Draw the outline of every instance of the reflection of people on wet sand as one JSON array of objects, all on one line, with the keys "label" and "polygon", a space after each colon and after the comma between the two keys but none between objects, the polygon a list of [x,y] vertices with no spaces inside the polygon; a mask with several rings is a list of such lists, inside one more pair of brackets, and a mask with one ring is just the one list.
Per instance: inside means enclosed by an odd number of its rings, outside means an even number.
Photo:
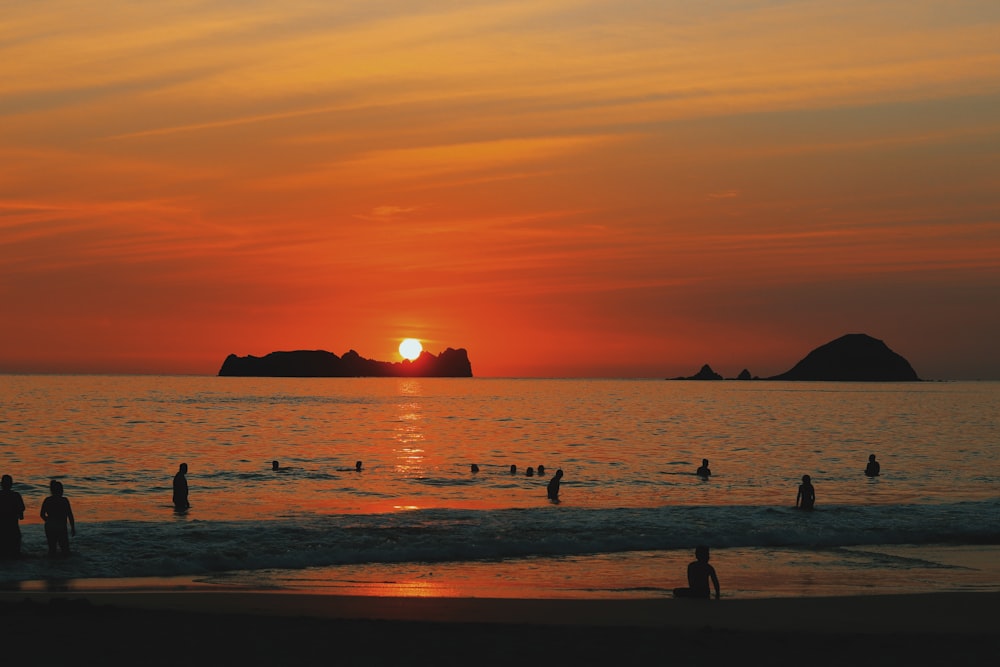
[{"label": "reflection of people on wet sand", "polygon": [[720,598],[720,584],[714,567],[708,563],[709,559],[709,548],[705,546],[698,546],[695,551],[696,559],[688,565],[687,571],[688,587],[684,588],[674,588],[673,593],[674,597],[710,599],[709,579],[714,586],[716,599]]},{"label": "reflection of people on wet sand", "polygon": [[563,470],[558,469],[550,481],[547,486],[547,496],[549,500],[559,502],[559,494],[561,479],[563,476]]},{"label": "reflection of people on wet sand", "polygon": [[802,484],[799,485],[796,500],[796,507],[805,510],[813,510],[815,501],[815,490],[811,483],[811,479],[809,475],[803,475],[802,480]]},{"label": "reflection of people on wet sand", "polygon": [[711,476],[711,472],[709,468],[709,463],[708,459],[702,459],[702,465],[697,469],[696,474],[701,477],[706,478]]},{"label": "reflection of people on wet sand", "polygon": [[865,471],[865,475],[871,477],[880,476],[880,463],[876,461],[876,457],[875,454],[870,454],[868,462]]},{"label": "reflection of people on wet sand", "polygon": [[21,496],[18,492],[12,490],[13,479],[10,475],[5,474],[0,481],[0,558],[16,558],[20,556],[21,534],[18,522],[24,518],[25,505]]},{"label": "reflection of people on wet sand", "polygon": [[176,511],[185,511],[190,508],[190,504],[188,500],[188,484],[186,478],[186,474],[189,466],[185,463],[181,463],[178,471],[175,475],[173,481],[173,502]]},{"label": "reflection of people on wet sand", "polygon": [[[56,556],[57,548],[64,556],[69,554],[69,534],[75,536],[75,523],[69,500],[63,496],[64,491],[62,483],[53,479],[50,483],[50,491],[52,495],[45,499],[41,507],[40,515],[45,523],[45,532],[48,543],[49,555]],[[69,526],[69,533],[67,533],[67,521]]]}]

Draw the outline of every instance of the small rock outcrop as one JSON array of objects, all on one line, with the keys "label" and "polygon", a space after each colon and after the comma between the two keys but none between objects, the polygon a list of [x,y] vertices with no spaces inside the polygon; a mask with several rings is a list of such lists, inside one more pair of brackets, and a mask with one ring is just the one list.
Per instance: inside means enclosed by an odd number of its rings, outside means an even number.
[{"label": "small rock outcrop", "polygon": [[848,334],[815,349],[788,371],[779,375],[768,378],[769,380],[820,381],[919,381],[920,379],[908,361],[893,351],[882,341],[865,334]]},{"label": "small rock outcrop", "polygon": [[676,377],[675,380],[721,380],[724,378],[717,373],[706,363],[697,374],[686,377]]},{"label": "small rock outcrop", "polygon": [[224,361],[218,375],[236,377],[473,377],[471,365],[466,349],[448,348],[437,356],[425,351],[414,361],[390,362],[365,359],[352,349],[340,357],[325,350],[305,350],[272,352],[262,357],[229,355]]},{"label": "small rock outcrop", "polygon": [[743,369],[737,377],[736,380],[749,380],[753,379],[748,369]]}]

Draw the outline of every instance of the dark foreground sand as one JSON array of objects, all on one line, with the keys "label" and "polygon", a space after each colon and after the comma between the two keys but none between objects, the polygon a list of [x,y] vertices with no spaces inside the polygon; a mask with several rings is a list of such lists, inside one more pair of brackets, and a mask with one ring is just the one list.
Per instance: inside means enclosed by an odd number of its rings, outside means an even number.
[{"label": "dark foreground sand", "polygon": [[354,597],[242,592],[182,592],[46,593],[0,592],[0,635],[5,665],[448,665],[672,665],[869,665],[992,664],[1000,653],[1000,593],[748,600],[694,601],[666,599],[634,600],[542,600]]}]

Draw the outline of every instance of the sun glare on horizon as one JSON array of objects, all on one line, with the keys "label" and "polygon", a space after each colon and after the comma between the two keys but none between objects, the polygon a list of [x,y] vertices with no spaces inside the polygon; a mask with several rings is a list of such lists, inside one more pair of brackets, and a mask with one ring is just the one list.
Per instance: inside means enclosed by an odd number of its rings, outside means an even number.
[{"label": "sun glare on horizon", "polygon": [[399,344],[399,355],[405,359],[412,361],[416,360],[420,355],[422,351],[422,345],[419,340],[412,338],[406,338]]}]

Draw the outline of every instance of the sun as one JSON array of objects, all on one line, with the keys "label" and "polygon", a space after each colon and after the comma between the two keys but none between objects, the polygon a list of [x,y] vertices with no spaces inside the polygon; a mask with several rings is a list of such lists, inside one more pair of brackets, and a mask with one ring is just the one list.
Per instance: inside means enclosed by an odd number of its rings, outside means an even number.
[{"label": "sun", "polygon": [[423,349],[419,340],[412,338],[406,338],[399,344],[399,355],[405,359],[412,361],[416,360],[420,355]]}]

